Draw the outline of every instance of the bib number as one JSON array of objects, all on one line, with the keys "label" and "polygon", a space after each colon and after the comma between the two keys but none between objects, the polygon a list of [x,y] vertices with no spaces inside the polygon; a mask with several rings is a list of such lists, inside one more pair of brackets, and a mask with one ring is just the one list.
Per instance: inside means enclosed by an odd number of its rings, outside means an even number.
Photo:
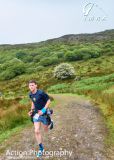
[{"label": "bib number", "polygon": [[33,118],[37,120],[38,120],[39,116],[37,113],[36,113]]}]

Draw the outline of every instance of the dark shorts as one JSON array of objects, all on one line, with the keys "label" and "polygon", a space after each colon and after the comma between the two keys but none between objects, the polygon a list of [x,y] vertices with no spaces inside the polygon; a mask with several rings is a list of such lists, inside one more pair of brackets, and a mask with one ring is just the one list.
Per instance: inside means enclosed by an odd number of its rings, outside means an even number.
[{"label": "dark shorts", "polygon": [[33,118],[33,122],[41,122],[45,125],[48,125],[48,121],[46,116],[45,115],[41,116],[43,115],[39,116],[39,118],[37,119]]}]

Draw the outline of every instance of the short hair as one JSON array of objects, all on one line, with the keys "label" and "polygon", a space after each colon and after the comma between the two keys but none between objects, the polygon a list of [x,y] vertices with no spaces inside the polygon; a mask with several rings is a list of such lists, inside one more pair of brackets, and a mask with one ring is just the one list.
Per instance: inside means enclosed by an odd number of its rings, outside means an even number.
[{"label": "short hair", "polygon": [[30,84],[31,83],[35,83],[33,84],[37,85],[37,82],[34,80],[30,80],[29,83]]}]

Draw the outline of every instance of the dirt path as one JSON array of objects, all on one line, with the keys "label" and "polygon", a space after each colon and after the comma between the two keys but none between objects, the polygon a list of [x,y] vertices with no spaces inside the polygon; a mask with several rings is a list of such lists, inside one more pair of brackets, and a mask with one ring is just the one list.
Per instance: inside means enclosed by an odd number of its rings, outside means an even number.
[{"label": "dirt path", "polygon": [[[53,95],[57,102],[57,104],[54,109],[54,113],[53,118],[55,125],[53,130],[48,132],[49,133],[43,133],[43,135],[45,134],[44,138],[45,150],[46,151],[44,157],[43,155],[43,159],[47,159],[58,160],[60,159],[65,160],[111,160],[111,158],[107,156],[104,144],[105,135],[106,131],[104,124],[103,119],[96,108],[92,106],[89,101],[83,99],[77,96],[61,95]],[[26,151],[30,152],[28,151],[34,151],[34,147],[36,150],[36,145],[34,135],[34,129],[33,127],[29,127],[24,129],[21,133],[16,135],[6,142],[7,146],[7,149],[1,157],[0,160],[7,160],[15,156],[8,156],[4,155],[7,153],[9,155],[10,150],[11,151],[16,151],[16,155],[22,152],[24,157],[23,158],[21,153],[19,159],[19,156],[18,156],[13,159],[18,159],[22,160],[27,159],[33,160],[36,159],[32,153],[32,157],[27,155],[26,156],[25,150]],[[4,145],[3,144],[0,148],[1,149],[3,149]]]}]

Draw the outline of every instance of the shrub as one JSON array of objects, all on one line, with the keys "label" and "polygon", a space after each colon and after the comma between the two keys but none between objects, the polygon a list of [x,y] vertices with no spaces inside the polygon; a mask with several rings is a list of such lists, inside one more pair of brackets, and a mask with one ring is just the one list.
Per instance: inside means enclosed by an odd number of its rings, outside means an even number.
[{"label": "shrub", "polygon": [[17,64],[19,65],[15,65],[11,68],[12,70],[15,74],[15,76],[21,75],[21,74],[25,73],[25,65],[23,64]]},{"label": "shrub", "polygon": [[27,56],[23,58],[23,62],[27,62],[25,63],[29,62],[32,62],[33,60],[33,56],[28,56],[30,55]]},{"label": "shrub", "polygon": [[71,65],[67,63],[61,63],[61,64],[55,67],[54,72],[54,77],[58,79],[66,79],[73,78],[75,75],[75,71],[72,65]]},{"label": "shrub", "polygon": [[94,51],[92,52],[91,53],[91,58],[96,58],[100,56],[100,53],[98,51]]},{"label": "shrub", "polygon": [[36,72],[36,68],[27,68],[26,71],[27,74],[31,74]]},{"label": "shrub", "polygon": [[67,51],[65,55],[65,59],[69,61],[74,61],[82,59],[80,55],[79,56],[79,52],[78,54],[75,50],[75,52],[73,51]]},{"label": "shrub", "polygon": [[57,57],[54,57],[50,58],[44,58],[40,61],[40,65],[45,66],[54,65],[52,64],[57,64],[59,61]]},{"label": "shrub", "polygon": [[64,56],[64,52],[58,52],[57,55],[58,58],[63,58]]},{"label": "shrub", "polygon": [[65,55],[65,59],[69,61],[74,61],[81,60],[85,59],[84,60],[92,58],[96,58],[100,56],[100,50],[96,48],[93,49],[89,48],[83,48],[79,49],[75,49],[74,51],[67,51]]},{"label": "shrub", "polygon": [[28,68],[26,71],[26,73],[31,74],[32,73],[36,73],[37,71],[41,71],[46,67],[40,66],[39,66],[35,68]]},{"label": "shrub", "polygon": [[17,58],[23,61],[24,62],[32,62],[33,60],[33,56],[27,53],[23,52],[17,52],[16,54],[16,58]]},{"label": "shrub", "polygon": [[39,67],[36,67],[36,71],[41,71],[46,67],[41,66],[37,66]]},{"label": "shrub", "polygon": [[0,79],[3,80],[9,80],[15,77],[24,73],[25,73],[26,70],[25,67],[24,63],[17,63],[19,64],[14,64],[12,67],[12,65],[7,68],[6,70],[1,73],[1,78]]},{"label": "shrub", "polygon": [[15,73],[10,70],[8,70],[4,71],[1,75],[1,78],[0,79],[3,80],[9,80],[15,77]]},{"label": "shrub", "polygon": [[[87,58],[88,57],[88,60],[89,58],[96,58],[100,56],[100,50],[98,48],[83,48],[79,50],[80,54],[82,55],[82,59],[84,59],[85,57]],[[86,57],[86,56],[88,56]]]},{"label": "shrub", "polygon": [[21,60],[28,55],[26,54],[28,53],[22,52],[17,52],[16,54],[16,58],[21,59]]},{"label": "shrub", "polygon": [[33,62],[38,63],[36,62],[40,62],[41,58],[41,57],[42,56],[38,55],[34,57]]}]

